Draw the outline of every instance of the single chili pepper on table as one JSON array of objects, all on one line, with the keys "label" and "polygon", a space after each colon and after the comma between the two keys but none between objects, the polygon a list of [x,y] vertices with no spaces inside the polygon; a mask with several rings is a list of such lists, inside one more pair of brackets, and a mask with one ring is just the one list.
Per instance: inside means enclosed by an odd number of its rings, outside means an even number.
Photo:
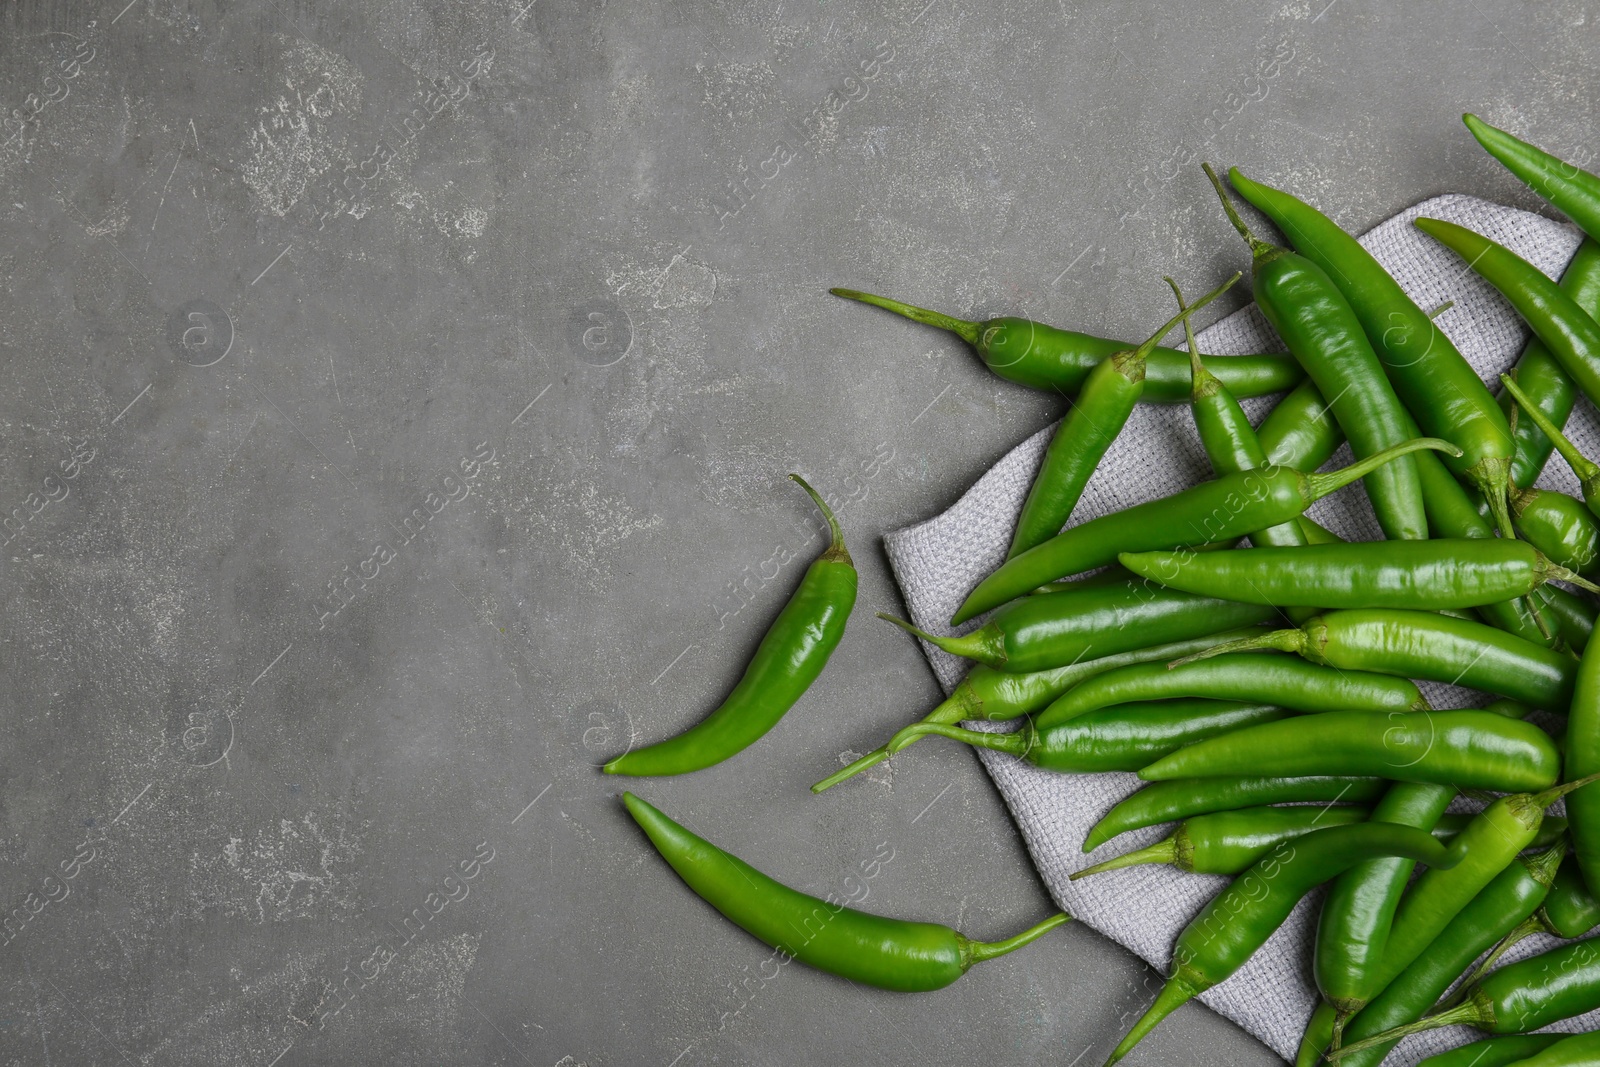
[{"label": "single chili pepper on table", "polygon": [[809,567],[796,590],[767,631],[736,686],[723,703],[698,724],[668,740],[618,756],[604,765],[604,773],[640,776],[677,775],[713,766],[740,752],[766,734],[800,698],[819,675],[841,639],[856,597],[858,577],[836,518],[820,495],[798,474],[790,474],[822,511],[831,532],[831,542]]},{"label": "single chili pepper on table", "polygon": [[1235,600],[1275,607],[1320,606],[1327,608],[1389,608],[1419,610],[1472,607],[1522,597],[1552,579],[1572,582],[1600,594],[1600,588],[1553,562],[1531,544],[1515,540],[1495,539],[1445,539],[1411,542],[1372,542],[1296,548],[1262,548],[1198,554],[1158,552],[1120,554],[1119,562],[1138,575],[1196,595],[1219,596],[1224,593]]},{"label": "single chili pepper on table", "polygon": [[[1518,856],[1452,918],[1437,938],[1346,1026],[1343,1037],[1352,1044],[1397,1026],[1410,1024],[1429,1012],[1479,956],[1534,914],[1545,899],[1566,847],[1564,842],[1531,856]],[[1385,1044],[1352,1054],[1342,1061],[1349,1067],[1377,1067],[1394,1045]]]},{"label": "single chili pepper on table", "polygon": [[1413,1034],[1452,1025],[1468,1025],[1494,1035],[1528,1032],[1600,1008],[1600,944],[1588,939],[1563,945],[1503,967],[1483,977],[1468,990],[1464,999],[1455,1006],[1327,1053],[1329,1061],[1340,1062],[1366,1048],[1394,1042]]},{"label": "single chili pepper on table", "polygon": [[770,946],[801,962],[859,983],[896,991],[928,991],[950,985],[975,963],[1010,953],[1071,919],[1061,912],[1009,939],[994,943],[974,941],[944,925],[880,917],[798,892],[694,834],[630,792],[623,794],[625,806],[662,856],[694,892],[737,925]]},{"label": "single chili pepper on table", "polygon": [[1393,609],[1346,609],[1318,615],[1297,629],[1282,630],[1217,646],[1173,662],[1173,666],[1231,652],[1271,649],[1295,652],[1318,664],[1460,685],[1516,700],[1560,715],[1571,701],[1578,663],[1566,654],[1542,647],[1486,625],[1428,612]]},{"label": "single chili pepper on table", "polygon": [[1533,190],[1570,218],[1592,238],[1600,240],[1600,178],[1581,169],[1468,113],[1463,115],[1463,122],[1482,147]]},{"label": "single chili pepper on table", "polygon": [[1269,770],[1278,775],[1320,775],[1379,776],[1403,781],[1510,792],[1549,787],[1561,774],[1561,756],[1549,735],[1535,725],[1475,709],[1383,715],[1331,712],[1245,728],[1186,747],[1138,771],[1145,781],[1217,776],[1237,776],[1252,770]]},{"label": "single chili pepper on table", "polygon": [[1282,467],[1246,471],[1223,476],[1170,495],[1084,522],[1005,563],[976,586],[951,620],[953,626],[1034,590],[1045,583],[1111,563],[1119,552],[1164,549],[1229,540],[1297,518],[1310,504],[1390,462],[1424,449],[1451,451],[1455,447],[1432,437],[1407,441],[1334,472],[1310,474]]},{"label": "single chili pepper on table", "polygon": [[[1093,369],[1110,357],[1133,346],[1128,343],[1060,329],[1024,318],[1003,317],[981,321],[963,320],[887,298],[849,289],[831,288],[829,293],[887,310],[919,323],[947,330],[968,343],[995,374],[1019,384],[1041,390],[1070,394],[1076,393]],[[1291,355],[1281,354],[1213,356],[1206,363],[1237,397],[1253,397],[1288,390],[1305,377]],[[1157,346],[1147,358],[1143,400],[1161,403],[1183,403],[1189,400],[1190,379],[1188,354]]]},{"label": "single chili pepper on table", "polygon": [[[1252,633],[1258,628],[1246,627],[1073,663],[1062,667],[1027,673],[1006,673],[981,663],[974,666],[945,700],[924,717],[923,722],[954,724],[966,720],[1006,721],[1042,709],[1073,686],[1100,673],[1134,663],[1163,661]],[[861,757],[810,787],[817,794],[881,762],[889,756],[887,743]]]},{"label": "single chili pepper on table", "polygon": [[[1355,312],[1326,271],[1302,255],[1258,239],[1245,224],[1209,163],[1202,167],[1214,186],[1231,223],[1250,248],[1252,284],[1257,305],[1328,402],[1358,459],[1376,455],[1406,439],[1403,429],[1404,408],[1385,374]],[[1405,458],[1374,470],[1364,483],[1380,525],[1390,539],[1421,539],[1427,537],[1427,525],[1414,463]]]},{"label": "single chili pepper on table", "polygon": [[1168,331],[1229,289],[1240,277],[1238,273],[1190,307],[1180,307],[1180,312],[1138,347],[1118,352],[1099,363],[1084,380],[1074,404],[1055,430],[1020,512],[1007,557],[1013,557],[1058,534],[1071,515],[1087,483],[1107,451],[1128,420],[1144,389],[1147,357]]},{"label": "single chili pepper on table", "polygon": [[1279,927],[1297,903],[1311,889],[1358,862],[1379,855],[1403,855],[1442,869],[1458,862],[1460,857],[1424,832],[1412,828],[1371,822],[1316,830],[1290,842],[1283,843],[1232,882],[1191,921],[1178,936],[1173,953],[1174,970],[1151,1006],[1126,1034],[1106,1062],[1107,1067],[1121,1060],[1164,1018],[1192,998],[1232,976]]},{"label": "single chili pepper on table", "polygon": [[1136,770],[1153,760],[1188,745],[1246,727],[1292,717],[1295,713],[1272,705],[1222,700],[1179,700],[1132,703],[1088,714],[1045,729],[1026,719],[1016,732],[974,731],[946,724],[919,722],[899,730],[888,746],[891,756],[922,737],[934,735],[960,741],[972,746],[1009,753],[1043,770],[1077,773]]},{"label": "single chili pepper on table", "polygon": [[1110,809],[1087,834],[1081,850],[1087,853],[1122,833],[1198,815],[1262,805],[1307,803],[1360,805],[1381,799],[1392,783],[1375,777],[1307,776],[1303,777],[1218,777],[1164,781],[1143,786]]},{"label": "single chili pepper on table", "polygon": [[1148,864],[1170,865],[1185,873],[1238,875],[1276,847],[1316,829],[1365,822],[1371,810],[1359,807],[1305,806],[1264,806],[1196,816],[1181,822],[1173,834],[1159,841],[1073,873],[1069,878],[1074,881],[1103,872]]},{"label": "single chili pepper on table", "polygon": [[[1535,409],[1554,426],[1564,427],[1571,413],[1577,393],[1576,384],[1537,337],[1531,337],[1511,374]],[[1600,244],[1586,237],[1563,272],[1559,285],[1579,308],[1593,317],[1600,315]],[[1511,426],[1518,447],[1512,463],[1512,484],[1522,489],[1532,486],[1547,462],[1553,445],[1538,423],[1523,416]],[[1510,421],[1514,408],[1513,396],[1504,391],[1499,398],[1502,410]]]},{"label": "single chili pepper on table", "polygon": [[1240,654],[1197,660],[1175,668],[1159,662],[1118,668],[1085,681],[1063,694],[1036,717],[1042,730],[1089,712],[1130,702],[1199,697],[1267,703],[1302,712],[1361,711],[1369,712],[1420,711],[1431,707],[1414,684],[1407,679],[1365,672],[1336,670],[1277,653]]},{"label": "single chili pepper on table", "polygon": [[1430,1057],[1420,1062],[1416,1067],[1514,1067],[1533,1055],[1566,1037],[1562,1034],[1531,1034],[1490,1038],[1459,1047]]},{"label": "single chili pepper on table", "polygon": [[1490,503],[1503,536],[1512,536],[1506,498],[1514,444],[1506,419],[1489,390],[1446,335],[1357,240],[1316,209],[1285,192],[1248,179],[1235,167],[1228,172],[1233,187],[1287,235],[1298,253],[1323,270],[1346,299],[1380,360],[1381,367],[1399,400],[1428,435],[1452,441],[1463,454],[1444,461],[1451,471],[1480,490]]}]

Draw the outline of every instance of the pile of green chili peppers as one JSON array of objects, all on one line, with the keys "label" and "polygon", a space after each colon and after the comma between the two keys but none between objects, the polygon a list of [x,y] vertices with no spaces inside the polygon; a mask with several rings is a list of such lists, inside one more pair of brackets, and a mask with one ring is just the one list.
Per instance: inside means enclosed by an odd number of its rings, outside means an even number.
[{"label": "pile of green chili peppers", "polygon": [[[1354,238],[1304,200],[1230,170],[1231,187],[1283,234],[1284,245],[1257,236],[1210,165],[1203,167],[1248,252],[1255,303],[1289,350],[1283,354],[1202,356],[1189,318],[1240,279],[1238,273],[1192,304],[1170,278],[1175,316],[1135,345],[1011,317],[972,321],[847,288],[833,293],[954,333],[1005,379],[1071,396],[1017,517],[1008,551],[937,634],[884,614],[927,644],[975,663],[942,705],[814,786],[820,794],[931,735],[960,741],[1060,773],[1135,772],[1147,784],[1110,809],[1082,844],[1089,854],[1134,829],[1176,823],[1160,842],[1096,857],[1074,876],[1114,879],[1152,862],[1232,880],[1177,936],[1166,984],[1105,1062],[1115,1064],[1177,1007],[1236,974],[1313,888],[1326,885],[1311,964],[1322,1002],[1306,1023],[1297,1063],[1377,1064],[1408,1035],[1452,1024],[1475,1025],[1489,1036],[1428,1064],[1600,1064],[1600,1036],[1532,1033],[1600,1008],[1600,941],[1580,940],[1600,925],[1600,642],[1591,642],[1600,574],[1600,469],[1563,434],[1575,404],[1600,400],[1600,179],[1469,115],[1465,125],[1485,150],[1589,235],[1557,281],[1487,237],[1442,219],[1414,223],[1500,292],[1531,329],[1532,340],[1492,391],[1440,327]],[[904,992],[936,989],[1070,920],[1062,911],[1000,942],[975,941],[942,924],[876,916],[784,886],[627,792],[624,806],[660,854],[696,895],[783,956],[863,984]],[[805,694],[843,638],[858,581],[838,520],[799,475],[831,533],[725,701],[693,727],[604,764],[607,774],[670,776],[713,767],[762,739]],[[1090,519],[1074,516],[1088,481],[1140,402],[1187,403],[1214,478],[1165,497]],[[1360,482],[1385,539],[1348,543],[1305,517],[1311,503]],[[1554,452],[1575,472],[1583,499],[1533,486]],[[1475,689],[1487,706],[1433,708],[1417,681]],[[1563,939],[1544,953],[1501,966],[1502,954],[1533,933]],[[1251,425],[1240,398],[1284,394],[1260,425]],[[1337,471],[1318,470],[1347,441],[1355,462]],[[1181,325],[1185,350],[1159,346]]]}]

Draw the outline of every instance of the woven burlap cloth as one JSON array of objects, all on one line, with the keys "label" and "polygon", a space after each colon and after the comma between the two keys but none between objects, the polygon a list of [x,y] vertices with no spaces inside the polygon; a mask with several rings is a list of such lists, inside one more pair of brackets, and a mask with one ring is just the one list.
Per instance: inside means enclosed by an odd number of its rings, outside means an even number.
[{"label": "woven burlap cloth", "polygon": [[[1133,774],[1064,775],[1041,771],[1006,754],[984,751],[979,755],[1014,817],[1040,875],[1060,907],[1164,971],[1177,933],[1227,881],[1221,877],[1184,874],[1160,865],[1130,868],[1071,883],[1073,871],[1167,835],[1170,825],[1124,835],[1088,855],[1080,850],[1090,826],[1140,784]],[[1504,300],[1455,256],[1410,225],[1421,214],[1467,226],[1509,247],[1551,276],[1558,278],[1581,240],[1576,229],[1537,215],[1463,195],[1447,195],[1420,203],[1368,231],[1360,240],[1424,310],[1455,302],[1436,321],[1479,373],[1499,391],[1498,376],[1514,365],[1528,331]],[[944,513],[885,536],[887,554],[913,620],[931,633],[952,634],[947,621],[972,587],[1002,562],[1017,516],[1054,427],[1044,428],[1011,450]],[[1257,955],[1237,975],[1201,996],[1202,1001],[1291,1061],[1316,998],[1311,968],[1315,923],[1323,895],[1311,894]],[[1139,405],[1092,478],[1072,518],[1073,524],[1181,490],[1212,476],[1186,405]],[[1282,351],[1284,346],[1253,304],[1199,333],[1199,347],[1208,355]],[[1362,491],[1352,487],[1313,505],[1309,515],[1348,540],[1372,540],[1382,536]],[[1483,1035],[1457,1026],[1410,1038],[1386,1062],[1406,1064]],[[1600,452],[1600,427],[1593,407],[1581,399],[1566,429],[1580,449],[1591,456]],[[921,642],[933,671],[947,693],[960,679],[968,663]],[[1435,707],[1479,706],[1486,701],[1480,694],[1423,684]],[[1562,460],[1555,456],[1538,484],[1576,494],[1577,481]],[[1509,960],[1549,948],[1555,940],[1539,935],[1512,952]],[[1253,421],[1259,421],[1277,397],[1242,401]],[[1584,1030],[1600,1027],[1598,1012],[1551,1029]],[[1342,447],[1329,466],[1350,463],[1348,447]]]}]

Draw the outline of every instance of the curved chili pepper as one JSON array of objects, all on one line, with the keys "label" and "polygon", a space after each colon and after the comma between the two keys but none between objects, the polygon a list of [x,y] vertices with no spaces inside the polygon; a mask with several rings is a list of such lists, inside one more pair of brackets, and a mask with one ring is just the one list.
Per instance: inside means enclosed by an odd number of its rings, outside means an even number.
[{"label": "curved chili pepper", "polygon": [[[1411,1023],[1391,1029],[1327,1054],[1329,1061],[1339,1062],[1366,1048],[1395,1042],[1413,1034],[1452,1025],[1468,1025],[1495,1035],[1529,1032],[1600,1007],[1600,944],[1587,940],[1566,944],[1506,966],[1483,977],[1468,992],[1460,1004]],[[1600,1039],[1589,1033],[1588,1053],[1595,1054]],[[1594,1063],[1592,1059],[1544,1060],[1548,1063]],[[1554,1045],[1537,1055],[1548,1056]]]},{"label": "curved chili pepper", "polygon": [[616,757],[603,766],[604,773],[639,776],[681,774],[716,765],[743,750],[767,733],[799,699],[820,674],[841,639],[856,597],[858,577],[835,516],[815,490],[797,474],[790,474],[822,511],[831,531],[830,545],[810,564],[797,589],[767,631],[740,680],[724,702],[697,725],[671,739]]},{"label": "curved chili pepper", "polygon": [[1576,862],[1564,862],[1558,871],[1550,892],[1540,910],[1540,916],[1547,932],[1565,939],[1574,939],[1584,936],[1600,925],[1600,902],[1590,891]]},{"label": "curved chili pepper", "polygon": [[1455,684],[1510,698],[1556,714],[1564,713],[1571,700],[1578,663],[1563,653],[1544,648],[1487,625],[1428,612],[1393,609],[1350,609],[1328,612],[1304,623],[1299,629],[1281,630],[1211,648],[1176,661],[1173,665],[1227,653],[1270,648],[1298,653],[1317,664]]},{"label": "curved chili pepper", "polygon": [[878,612],[878,617],[943,650],[1007,672],[1024,673],[1058,667],[1093,655],[1098,658],[1162,642],[1180,640],[1227,628],[1234,628],[1266,622],[1277,614],[1275,610],[1162,589],[1140,579],[1027,596],[1007,604],[979,629],[957,637],[934,636],[896,617]]},{"label": "curved chili pepper", "polygon": [[[1376,455],[1406,439],[1403,427],[1404,409],[1354,311],[1327,272],[1306,257],[1260,240],[1245,226],[1221,182],[1208,163],[1202,167],[1213,184],[1230,221],[1250,248],[1255,302],[1328,402],[1358,459]],[[1390,539],[1421,539],[1427,537],[1427,525],[1414,463],[1404,458],[1373,471],[1364,483],[1381,527]]]},{"label": "curved chili pepper", "polygon": [[1591,402],[1600,394],[1600,326],[1554,281],[1512,251],[1471,230],[1443,220],[1420,217],[1413,224],[1452,250],[1506,298]]},{"label": "curved chili pepper", "polygon": [[1240,875],[1196,916],[1178,936],[1173,955],[1175,969],[1152,1005],[1118,1044],[1105,1064],[1109,1067],[1122,1059],[1164,1018],[1192,998],[1233,975],[1275,931],[1306,892],[1356,863],[1380,855],[1406,856],[1442,870],[1460,862],[1455,846],[1448,851],[1428,834],[1412,828],[1376,823],[1364,823],[1317,830],[1281,845]]},{"label": "curved chili pepper", "polygon": [[1147,357],[1166,333],[1231,287],[1240,277],[1238,273],[1190,307],[1185,307],[1137,348],[1121,351],[1101,361],[1085,379],[1074,404],[1054,432],[1020,512],[1007,557],[1012,558],[1056,535],[1064,527],[1092,474],[1129,418],[1144,389]]},{"label": "curved chili pepper", "polygon": [[1463,122],[1482,147],[1533,190],[1570,218],[1591,237],[1600,240],[1600,178],[1498,128],[1469,113],[1463,116]]},{"label": "curved chili pepper", "polygon": [[[1577,391],[1575,383],[1540,340],[1535,337],[1529,339],[1511,374],[1526,393],[1534,408],[1557,427],[1564,427],[1572,410]],[[1552,449],[1552,443],[1537,423],[1526,417],[1513,420],[1514,405],[1511,393],[1503,392],[1499,399],[1517,444],[1511,475],[1512,484],[1523,489],[1532,486],[1547,462]],[[1591,317],[1600,316],[1600,244],[1585,238],[1567,266],[1558,285]]]},{"label": "curved chili pepper", "polygon": [[[1063,330],[1024,318],[1003,317],[976,322],[958,319],[891,299],[849,289],[830,288],[832,294],[887,310],[919,323],[947,330],[968,343],[994,374],[1034,389],[1071,394],[1078,390],[1092,370],[1107,359],[1132,347],[1129,343]],[[1292,357],[1285,354],[1213,356],[1206,363],[1238,397],[1253,397],[1288,390],[1303,378],[1303,373]],[[1143,400],[1164,403],[1184,403],[1189,399],[1190,379],[1188,355],[1172,349],[1157,347],[1148,355]]]},{"label": "curved chili pepper", "polygon": [[1084,522],[1008,561],[977,585],[953,617],[952,626],[1025,594],[1050,581],[1111,563],[1119,552],[1149,550],[1225,541],[1297,518],[1311,503],[1390,462],[1423,449],[1452,451],[1455,447],[1437,439],[1419,438],[1400,444],[1334,472],[1309,474],[1283,467],[1246,471],[1223,476],[1171,495]]},{"label": "curved chili pepper", "polygon": [[1198,697],[1268,703],[1302,712],[1358,711],[1371,712],[1401,712],[1426,710],[1431,707],[1411,681],[1374,673],[1340,671],[1276,653],[1238,654],[1194,661],[1175,668],[1159,662],[1122,667],[1086,680],[1062,695],[1036,717],[1041,730],[1092,711],[1129,702]]},{"label": "curved chili pepper", "polygon": [[1087,834],[1081,850],[1087,854],[1121,833],[1202,814],[1277,803],[1365,804],[1382,797],[1391,784],[1382,778],[1327,776],[1277,777],[1198,778],[1151,783],[1128,796],[1108,811]]},{"label": "curved chili pepper", "polygon": [[1362,807],[1305,806],[1264,806],[1195,816],[1180,823],[1172,835],[1143,848],[1137,849],[1075,872],[1069,878],[1074,881],[1103,872],[1148,864],[1167,864],[1183,872],[1220,875],[1238,875],[1277,846],[1316,829],[1365,822],[1370,810]]},{"label": "curved chili pepper", "polygon": [[1504,536],[1511,536],[1506,496],[1514,444],[1506,419],[1487,387],[1445,334],[1359,242],[1315,208],[1285,192],[1248,179],[1235,167],[1228,172],[1232,186],[1289,237],[1298,253],[1322,269],[1345,297],[1371,343],[1399,399],[1428,435],[1450,440],[1462,450],[1462,455],[1445,461],[1454,473],[1477,487],[1489,501]]},{"label": "curved chili pepper", "polygon": [[1553,562],[1528,542],[1497,539],[1444,539],[1403,543],[1373,542],[1292,548],[1265,548],[1194,554],[1159,552],[1121,554],[1118,561],[1135,574],[1196,595],[1219,596],[1224,593],[1238,601],[1278,607],[1385,608],[1424,610],[1474,607],[1524,596],[1551,579],[1570,581],[1600,594],[1600,588]]},{"label": "curved chili pepper", "polygon": [[918,722],[901,729],[887,745],[891,756],[922,737],[936,735],[967,743],[971,746],[1009,753],[1043,770],[1076,773],[1132,771],[1185,746],[1257,724],[1272,722],[1294,715],[1289,710],[1269,705],[1219,700],[1195,699],[1133,703],[1097,712],[1046,728],[1024,719],[1020,729],[1009,733],[976,731],[945,724]]},{"label": "curved chili pepper", "polygon": [[1510,376],[1502,375],[1501,380],[1507,391],[1520,405],[1519,409],[1531,420],[1547,441],[1563,456],[1579,482],[1585,505],[1592,514],[1600,515],[1600,467],[1581,453],[1554,422],[1548,418]]},{"label": "curved chili pepper", "polygon": [[1417,1067],[1516,1067],[1529,1057],[1562,1040],[1569,1035],[1557,1034],[1533,1034],[1529,1035],[1515,1035],[1486,1039],[1456,1048],[1420,1061]]},{"label": "curved chili pepper", "polygon": [[[1073,686],[1094,675],[1134,663],[1163,661],[1253,633],[1256,628],[1250,627],[1154,646],[1032,673],[1005,673],[983,664],[975,665],[942,703],[920,721],[951,724],[966,720],[1006,721],[1042,709]],[[810,787],[817,794],[879,763],[889,756],[887,743],[861,757]]]},{"label": "curved chili pepper", "polygon": [[[1412,1023],[1427,1013],[1484,951],[1533,916],[1546,897],[1565,848],[1565,842],[1529,857],[1519,856],[1457,913],[1434,941],[1345,1027],[1344,1038],[1352,1044],[1395,1027]],[[1377,1067],[1394,1045],[1386,1043],[1348,1056],[1343,1061],[1347,1067]]]},{"label": "curved chili pepper", "polygon": [[623,793],[624,804],[660,854],[694,892],[738,926],[789,957],[855,982],[896,991],[927,991],[950,985],[975,963],[1010,953],[1071,919],[1061,912],[1009,939],[994,943],[973,941],[945,925],[884,918],[798,892],[694,834],[633,794]]},{"label": "curved chili pepper", "polygon": [[1280,775],[1376,775],[1396,780],[1509,792],[1547,787],[1559,778],[1562,758],[1550,736],[1537,726],[1474,709],[1393,715],[1333,712],[1240,729],[1227,735],[1191,745],[1140,770],[1140,778],[1149,781],[1196,777],[1236,776],[1252,770],[1269,769]]}]

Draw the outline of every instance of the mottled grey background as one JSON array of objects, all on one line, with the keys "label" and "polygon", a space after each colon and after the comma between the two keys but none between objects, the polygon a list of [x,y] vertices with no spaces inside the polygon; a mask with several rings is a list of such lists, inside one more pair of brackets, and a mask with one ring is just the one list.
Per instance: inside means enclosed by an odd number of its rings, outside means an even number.
[{"label": "mottled grey background", "polygon": [[[866,906],[999,938],[1050,907],[992,787],[968,751],[928,744],[887,772],[814,798],[805,786],[938,698],[917,647],[869,613],[899,607],[877,538],[949,505],[985,467],[1062,408],[989,376],[958,342],[826,296],[829,284],[874,288],[961,312],[1018,312],[1107,334],[1136,335],[1169,312],[1163,272],[1200,290],[1246,260],[1192,160],[1202,155],[1287,184],[1357,231],[1423,196],[1455,190],[1536,206],[1474,146],[1455,118],[1468,107],[1580,160],[1597,137],[1594,11],[1571,3],[1157,5],[986,5],[939,1],[585,4],[519,0],[83,4],[12,1],[0,9],[0,519],[0,674],[7,725],[0,765],[0,1062],[8,1064],[643,1064],[1096,1064],[1153,991],[1149,971],[1090,931],[1072,927],[935,995],[891,996],[791,966],[765,982],[767,952],[691,896],[644,844],[595,766],[629,742],[674,733],[716,703],[822,539],[813,509],[783,475],[800,470],[838,504],[863,575],[859,615],[819,685],[763,743],[714,771],[638,787],[669,812],[775,875],[822,895],[871,867]],[[1164,1025],[1130,1063],[1270,1064],[1264,1049],[1196,1006]]]}]

